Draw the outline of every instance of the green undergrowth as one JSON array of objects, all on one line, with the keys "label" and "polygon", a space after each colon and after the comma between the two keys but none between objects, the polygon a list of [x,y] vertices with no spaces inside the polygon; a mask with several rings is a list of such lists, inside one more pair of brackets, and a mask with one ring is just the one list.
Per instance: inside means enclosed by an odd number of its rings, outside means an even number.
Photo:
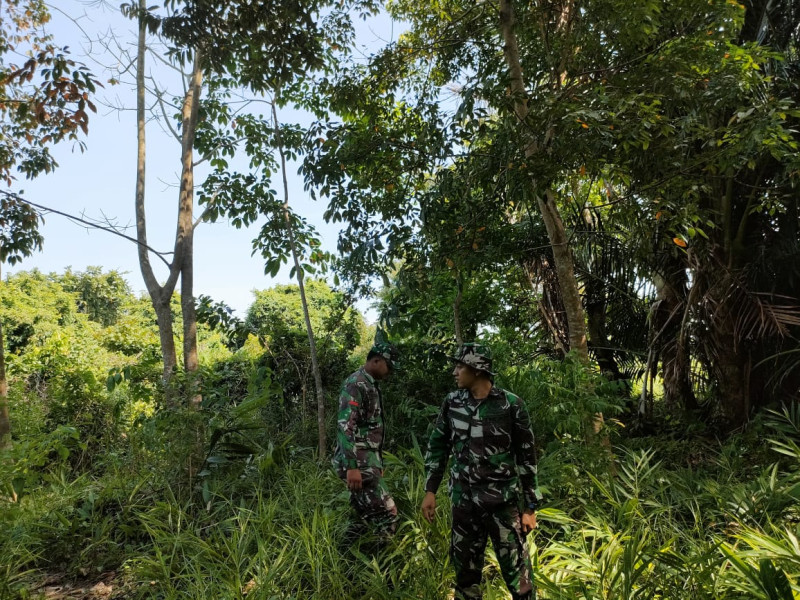
[{"label": "green undergrowth", "polygon": [[[396,441],[386,446],[386,478],[402,519],[394,540],[382,547],[369,537],[353,545],[344,541],[352,516],[346,490],[326,460],[321,462],[306,443],[265,425],[274,408],[268,386],[260,386],[236,403],[209,395],[209,406],[195,413],[165,408],[136,418],[113,440],[88,453],[83,430],[67,425],[22,428],[14,446],[0,456],[0,600],[34,598],[35,583],[54,573],[86,581],[114,571],[116,597],[149,600],[196,598],[286,600],[399,599],[442,600],[450,597],[453,576],[448,554],[450,520],[446,486],[440,490],[438,516],[432,525],[422,519],[418,509],[424,494],[422,459],[425,431],[408,423],[430,420],[430,406],[411,403],[396,408],[388,404]],[[566,364],[544,372],[506,374],[508,386],[527,400],[541,450],[540,481],[547,503],[538,513],[539,525],[529,538],[540,599],[743,599],[784,600],[800,598],[800,409],[785,409],[760,416],[747,430],[720,441],[708,430],[672,427],[647,438],[625,426],[624,397],[618,390],[594,384],[589,376]],[[493,553],[488,550],[483,594],[486,599],[508,599]],[[607,416],[605,429],[596,437],[587,436],[585,415],[600,410]],[[400,432],[403,416],[409,429]]]},{"label": "green undergrowth", "polygon": [[[109,472],[104,478],[70,477],[65,470],[48,475],[36,491],[2,507],[0,598],[30,597],[24,590],[33,575],[59,569],[85,576],[116,568],[125,582],[119,597],[150,599],[193,598],[319,599],[366,598],[447,598],[453,578],[447,554],[449,523],[447,496],[442,490],[437,520],[429,526],[417,510],[423,495],[422,455],[418,447],[388,455],[387,477],[402,518],[398,534],[385,548],[377,548],[371,539],[349,547],[344,540],[351,515],[346,491],[327,464],[320,465],[311,452],[285,445],[272,450],[271,459],[255,469],[221,468],[193,493],[181,497],[171,487],[155,488],[157,480],[140,472],[138,481]],[[574,464],[580,443],[552,443],[541,464],[543,477],[549,477],[547,506],[539,512],[539,528],[530,536],[539,598],[629,598],[787,599],[799,597],[800,447],[787,431],[796,424],[788,412],[758,425],[760,430],[737,436],[724,445],[697,440],[683,444],[694,450],[676,449],[669,441],[646,437],[615,445],[613,462]],[[508,598],[491,551],[486,564],[485,598]]]}]

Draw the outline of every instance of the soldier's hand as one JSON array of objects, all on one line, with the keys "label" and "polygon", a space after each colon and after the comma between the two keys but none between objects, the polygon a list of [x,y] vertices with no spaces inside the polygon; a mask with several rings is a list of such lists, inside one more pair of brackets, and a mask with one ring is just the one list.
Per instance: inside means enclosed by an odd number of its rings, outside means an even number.
[{"label": "soldier's hand", "polygon": [[436,495],[432,492],[427,492],[422,503],[421,508],[424,517],[429,523],[432,522],[435,516],[436,502]]},{"label": "soldier's hand", "polygon": [[533,530],[535,528],[537,523],[536,518],[536,513],[533,511],[525,511],[522,515],[522,524],[523,532],[526,534]]},{"label": "soldier's hand", "polygon": [[362,477],[361,473],[359,469],[348,469],[346,475],[346,482],[347,486],[350,491],[358,491],[362,489]]}]

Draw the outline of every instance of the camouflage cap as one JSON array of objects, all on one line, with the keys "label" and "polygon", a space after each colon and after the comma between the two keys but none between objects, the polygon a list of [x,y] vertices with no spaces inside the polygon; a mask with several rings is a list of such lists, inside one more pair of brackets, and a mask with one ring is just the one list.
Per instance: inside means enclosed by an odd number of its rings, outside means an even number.
[{"label": "camouflage cap", "polygon": [[374,353],[384,359],[391,368],[397,368],[398,364],[399,354],[396,347],[389,343],[383,342],[379,342],[374,344],[370,350],[370,354]]},{"label": "camouflage cap", "polygon": [[461,345],[454,356],[448,356],[448,358],[471,367],[477,370],[484,372],[493,377],[495,375],[492,371],[492,355],[490,349],[486,345],[478,343],[467,343]]}]

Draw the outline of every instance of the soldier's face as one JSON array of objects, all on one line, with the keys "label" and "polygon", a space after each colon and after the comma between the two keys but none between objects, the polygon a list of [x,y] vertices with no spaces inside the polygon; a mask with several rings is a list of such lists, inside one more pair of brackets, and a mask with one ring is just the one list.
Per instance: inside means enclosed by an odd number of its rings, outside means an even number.
[{"label": "soldier's face", "polygon": [[385,359],[378,357],[374,357],[371,361],[372,363],[370,373],[375,379],[382,380],[387,379],[391,372],[391,369]]},{"label": "soldier's face", "polygon": [[468,389],[472,387],[477,377],[475,371],[466,365],[461,363],[457,363],[452,373],[455,379],[458,388],[463,389]]}]

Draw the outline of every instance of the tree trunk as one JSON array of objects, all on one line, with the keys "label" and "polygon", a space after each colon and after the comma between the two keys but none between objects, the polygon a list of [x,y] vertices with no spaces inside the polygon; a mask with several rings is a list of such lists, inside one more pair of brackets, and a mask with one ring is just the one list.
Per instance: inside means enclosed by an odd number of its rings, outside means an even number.
[{"label": "tree trunk", "polygon": [[[0,315],[0,449],[10,448],[12,444],[11,439],[11,430],[8,400],[8,386],[6,370],[2,322],[2,315]],[[0,271],[0,285],[2,285],[2,274]]]},{"label": "tree trunk", "polygon": [[665,405],[680,408],[687,411],[698,410],[698,405],[691,382],[691,365],[687,337],[682,330],[682,323],[686,305],[688,280],[684,266],[678,262],[671,261],[664,276],[654,275],[654,282],[656,286],[658,299],[651,311],[652,345],[661,358]]},{"label": "tree trunk", "polygon": [[289,207],[289,197],[288,182],[286,172],[286,163],[276,106],[277,94],[272,104],[272,109],[276,139],[280,156],[284,191],[284,198],[283,211],[288,239],[292,256],[300,294],[304,320],[308,338],[317,398],[318,448],[319,459],[323,460],[327,452],[327,445],[325,423],[325,404],[324,391],[314,335],[304,286],[304,271],[297,250]]},{"label": "tree trunk", "polygon": [[723,410],[728,421],[734,428],[742,426],[749,420],[751,405],[749,393],[748,371],[743,357],[727,348],[721,348],[718,353],[717,362],[715,363],[717,374],[718,389]]},{"label": "tree trunk", "polygon": [[[649,349],[644,373],[642,379],[642,388],[638,405],[638,413],[641,418],[652,418],[652,383],[654,364],[656,361],[654,348],[651,346]],[[648,382],[651,382],[650,391],[648,394]]]},{"label": "tree trunk", "polygon": [[735,317],[723,301],[714,316],[715,323],[712,343],[715,347],[715,360],[712,366],[715,372],[720,402],[726,418],[731,426],[735,428],[742,426],[749,420],[751,407],[748,361],[742,344],[738,342],[735,330]]},{"label": "tree trunk", "polygon": [[[536,193],[536,200],[544,222],[553,253],[554,264],[568,324],[569,348],[583,365],[589,366],[588,347],[584,312],[575,271],[573,259],[565,227],[557,206],[555,194],[552,189],[545,189],[543,194]],[[520,128],[525,128],[529,111],[515,28],[515,19],[512,0],[500,0],[500,26],[505,44],[503,50],[510,74],[510,90]],[[587,439],[595,438],[602,431],[604,420],[603,414],[598,412],[586,422]],[[534,161],[540,152],[534,139],[523,131],[525,159]],[[567,3],[558,26],[566,26],[572,5]],[[604,434],[600,439],[601,444],[611,453],[610,441]],[[560,78],[564,69],[560,67],[555,77]],[[536,181],[532,181],[532,189],[536,190]]]},{"label": "tree trunk", "polygon": [[[606,333],[606,302],[599,300],[588,304],[586,309],[587,319],[587,328],[592,349],[602,373],[608,380],[617,381],[625,378],[618,365]],[[598,295],[604,292],[599,290]]]},{"label": "tree trunk", "polygon": [[[145,88],[146,16],[147,8],[145,0],[140,0],[136,75],[137,85],[137,140],[136,215],[138,249],[140,269],[157,318],[163,362],[163,384],[167,387],[177,365],[173,320],[170,307],[170,302],[179,277],[181,277],[181,309],[183,317],[183,334],[184,366],[188,374],[196,373],[198,366],[197,337],[197,326],[193,293],[193,152],[202,82],[201,55],[200,50],[195,50],[193,68],[182,108],[181,157],[182,166],[176,235],[173,256],[166,282],[162,286],[157,280],[150,261],[147,239],[147,224],[145,207],[146,121]],[[189,398],[193,405],[199,404],[198,382],[190,378]]]},{"label": "tree trunk", "polygon": [[459,271],[456,279],[457,293],[453,304],[454,318],[454,331],[457,345],[461,346],[464,342],[462,330],[461,315],[461,304],[463,296],[463,286],[461,276]]},{"label": "tree trunk", "polygon": [[162,383],[166,386],[169,384],[177,366],[177,359],[173,327],[174,320],[171,309],[171,296],[167,296],[160,291],[154,295],[151,292],[151,302],[156,313],[160,344],[163,362]]},{"label": "tree trunk", "polygon": [[202,399],[199,393],[199,384],[197,373],[199,364],[197,342],[197,323],[195,301],[193,294],[193,233],[194,229],[193,216],[193,149],[199,109],[199,100],[202,82],[202,74],[199,50],[196,49],[190,87],[184,100],[182,111],[182,174],[179,201],[178,229],[176,237],[176,247],[179,243],[183,248],[181,265],[181,308],[183,320],[183,340],[184,366],[188,379],[188,397],[192,406],[199,407]]},{"label": "tree trunk", "polygon": [[[588,365],[589,361],[584,314],[572,257],[564,224],[556,204],[555,192],[547,188],[543,194],[536,194],[537,203],[543,219],[553,251],[554,262],[568,323],[570,350],[575,351],[580,361]],[[529,112],[515,29],[515,18],[511,0],[500,0],[500,24],[504,41],[504,56],[510,72],[510,84],[514,105],[514,111],[520,123],[520,127],[524,127]],[[526,139],[524,151],[526,159],[533,160],[540,151],[532,138],[524,133]]]},{"label": "tree trunk", "polygon": [[139,0],[139,22],[136,75],[137,87],[137,165],[135,205],[139,262],[142,275],[154,309],[156,313],[163,364],[162,382],[166,387],[173,374],[177,362],[173,330],[173,323],[170,307],[171,290],[167,292],[157,281],[150,262],[147,239],[145,200],[146,139],[145,135],[146,117],[145,94],[145,69],[146,35],[147,28],[145,15],[147,9],[145,0]]},{"label": "tree trunk", "polygon": [[[564,225],[555,202],[555,195],[549,188],[542,196],[538,196],[537,200],[548,234],[553,249],[554,261],[569,329],[570,350],[575,351],[581,362],[588,365],[589,361],[584,312],[575,272],[573,259]],[[533,156],[526,152],[527,157]]]},{"label": "tree trunk", "polygon": [[522,266],[531,290],[539,295],[537,306],[540,316],[552,338],[553,348],[558,355],[563,358],[568,350],[569,338],[567,325],[556,273],[551,264],[551,259],[545,255],[537,255],[536,257],[523,259]]}]

